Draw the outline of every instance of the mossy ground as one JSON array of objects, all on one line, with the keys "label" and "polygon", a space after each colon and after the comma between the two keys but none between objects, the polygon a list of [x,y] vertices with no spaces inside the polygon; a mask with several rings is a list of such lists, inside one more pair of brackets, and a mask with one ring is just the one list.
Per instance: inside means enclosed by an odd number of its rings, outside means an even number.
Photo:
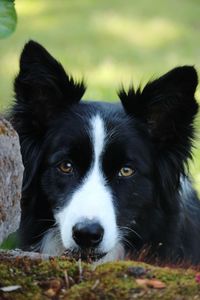
[{"label": "mossy ground", "polygon": [[[0,287],[18,285],[21,287],[15,291],[7,292],[0,291],[0,299],[18,300],[33,299],[80,299],[84,300],[109,299],[156,299],[169,300],[174,299],[178,300],[191,299],[197,300],[200,299],[200,284],[197,279],[197,271],[190,269],[161,268],[139,262],[129,261],[123,261],[105,264],[94,267],[94,265],[76,261],[65,258],[54,258],[47,260],[36,259],[32,260],[26,257],[22,258],[18,258],[12,259],[0,259]],[[156,286],[150,287],[145,284],[141,284],[137,279],[158,280],[164,284],[164,288],[160,288]]]}]

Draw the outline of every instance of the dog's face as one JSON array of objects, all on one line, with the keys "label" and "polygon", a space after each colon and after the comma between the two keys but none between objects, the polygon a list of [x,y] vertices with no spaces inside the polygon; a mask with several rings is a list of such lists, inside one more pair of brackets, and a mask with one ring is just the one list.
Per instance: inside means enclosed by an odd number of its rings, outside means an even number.
[{"label": "dog's face", "polygon": [[[65,249],[69,249],[75,252],[81,249],[93,248],[100,255],[110,252],[127,234],[131,234],[132,229],[137,223],[137,218],[145,214],[144,207],[153,208],[153,173],[152,159],[148,143],[142,135],[142,130],[124,113],[117,110],[112,114],[105,112],[101,105],[97,105],[95,110],[92,104],[83,103],[76,106],[63,116],[60,116],[58,120],[54,121],[47,133],[46,143],[48,146],[44,154],[42,170],[40,177],[42,190],[52,206],[54,217],[60,230],[62,243]],[[143,136],[147,135],[143,129]],[[134,233],[138,239],[137,232]]]},{"label": "dog's face", "polygon": [[[79,102],[85,90],[83,83],[77,83],[65,73],[61,65],[50,56],[42,46],[30,41],[24,48],[20,63],[20,72],[15,82],[16,100],[13,115],[13,123],[19,134],[25,166],[21,229],[22,233],[27,236],[24,240],[24,245],[39,242],[40,250],[52,254],[60,254],[65,250],[84,254],[91,251],[98,257],[111,253],[118,258],[123,247],[139,248],[144,244],[162,238],[162,229],[165,212],[172,212],[176,210],[178,203],[172,203],[172,195],[178,188],[180,175],[189,154],[192,135],[192,122],[197,110],[194,94],[197,82],[196,73],[192,67],[184,67],[175,69],[146,86],[142,92],[131,89],[126,94],[123,89],[119,94],[123,105]],[[32,231],[32,238],[27,230],[28,223]],[[37,226],[35,230],[30,226]],[[47,223],[43,226],[46,219]]]}]

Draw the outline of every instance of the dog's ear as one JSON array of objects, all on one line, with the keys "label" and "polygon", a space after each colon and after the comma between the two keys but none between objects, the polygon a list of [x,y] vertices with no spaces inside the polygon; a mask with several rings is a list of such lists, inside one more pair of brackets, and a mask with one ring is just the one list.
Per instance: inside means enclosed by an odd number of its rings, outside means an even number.
[{"label": "dog's ear", "polygon": [[16,96],[15,115],[16,119],[18,116],[22,120],[23,118],[31,120],[33,126],[35,131],[39,130],[41,133],[43,125],[45,126],[49,119],[53,118],[55,114],[59,113],[65,108],[79,101],[85,92],[85,87],[83,81],[79,82],[75,82],[73,78],[67,75],[60,63],[53,58],[41,45],[33,41],[29,41],[25,46],[22,52],[20,60],[20,70],[18,76],[16,77],[14,87]]},{"label": "dog's ear", "polygon": [[[135,91],[132,86],[126,93],[124,89],[119,91],[119,96],[126,112],[131,115],[143,121],[148,127],[149,132],[153,140],[161,150],[166,147],[172,147],[179,144],[185,148],[185,145],[188,144],[193,136],[193,120],[198,110],[198,105],[194,97],[194,95],[198,82],[197,74],[194,68],[189,66],[185,66],[181,67],[178,67],[165,74],[165,75],[147,84],[142,91],[139,89]],[[177,152],[181,149],[177,148]]]},{"label": "dog's ear", "polygon": [[119,96],[126,112],[130,115],[140,119],[147,127],[156,149],[157,153],[157,158],[163,158],[162,162],[167,161],[179,168],[183,169],[183,164],[191,154],[190,155],[191,143],[194,134],[193,125],[193,120],[198,110],[198,105],[194,97],[194,95],[198,82],[197,72],[192,66],[184,66],[182,67],[178,67],[165,74],[165,75],[147,84],[142,91],[139,89],[135,91],[134,88],[130,88],[126,93],[123,88],[119,93]]},{"label": "dog's ear", "polygon": [[18,75],[15,80],[14,86],[15,92],[15,103],[13,106],[11,113],[11,122],[18,133],[20,139],[23,162],[25,167],[23,190],[27,189],[33,181],[42,157],[42,150],[44,139],[44,134],[49,123],[55,116],[60,114],[64,110],[80,100],[86,90],[83,82],[75,82],[72,77],[68,76],[59,62],[58,62],[39,44],[33,41],[29,41],[25,46],[22,52],[20,60],[20,70]]}]

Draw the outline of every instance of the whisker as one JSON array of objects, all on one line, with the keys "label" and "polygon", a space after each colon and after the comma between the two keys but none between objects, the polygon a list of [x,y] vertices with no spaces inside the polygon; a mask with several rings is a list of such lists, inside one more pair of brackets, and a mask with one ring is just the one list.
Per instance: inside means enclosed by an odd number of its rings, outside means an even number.
[{"label": "whisker", "polygon": [[143,240],[142,236],[133,229],[129,227],[125,226],[118,226],[119,229],[122,230],[120,229],[124,230],[129,231],[133,233],[139,238],[142,240]]},{"label": "whisker", "polygon": [[49,228],[42,232],[37,235],[34,235],[34,239],[35,238],[41,237],[50,231],[54,228],[56,229],[56,227],[53,227],[56,225],[53,225],[53,226]]},{"label": "whisker", "polygon": [[128,242],[128,238],[127,240],[124,236],[122,240],[122,241],[126,244],[132,249],[137,250],[135,246],[129,241]]},{"label": "whisker", "polygon": [[38,242],[33,245],[33,249],[36,251],[38,251],[44,253],[49,253],[49,251],[52,251],[52,246],[49,250],[48,246],[49,242],[51,244],[53,240],[54,247],[53,248],[53,255],[57,255],[60,253],[56,250],[58,250],[64,247],[63,246],[62,240],[60,235],[60,231],[58,227],[51,227],[43,232],[39,235],[37,236],[42,236],[42,238]]}]

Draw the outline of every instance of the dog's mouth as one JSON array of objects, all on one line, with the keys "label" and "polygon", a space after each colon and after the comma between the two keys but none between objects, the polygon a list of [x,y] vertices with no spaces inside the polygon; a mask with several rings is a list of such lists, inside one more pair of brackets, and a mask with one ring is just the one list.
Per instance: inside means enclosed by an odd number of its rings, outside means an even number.
[{"label": "dog's mouth", "polygon": [[74,259],[77,260],[81,259],[82,261],[89,262],[94,262],[99,260],[104,257],[107,253],[98,252],[94,249],[90,248],[92,249],[75,250],[70,250],[66,249],[63,254],[63,255]]}]

